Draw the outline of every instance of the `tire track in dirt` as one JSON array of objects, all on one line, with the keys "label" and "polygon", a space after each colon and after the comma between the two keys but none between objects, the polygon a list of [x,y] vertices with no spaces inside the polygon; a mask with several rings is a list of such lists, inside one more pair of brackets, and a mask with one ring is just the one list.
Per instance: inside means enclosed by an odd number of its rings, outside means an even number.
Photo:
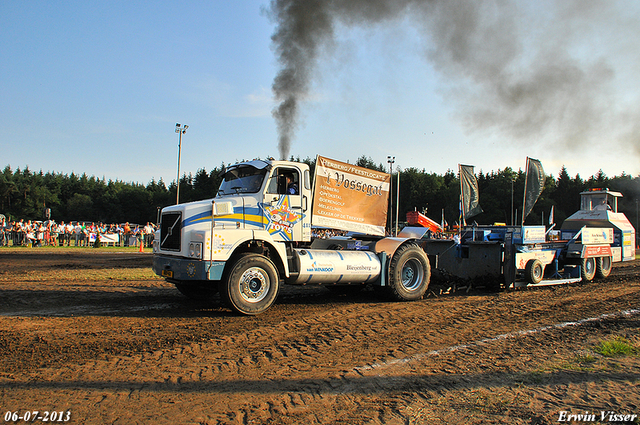
[{"label": "tire track in dirt", "polygon": [[[243,334],[223,337],[204,343],[194,343],[187,346],[154,353],[150,358],[160,362],[179,360],[190,365],[188,369],[165,370],[163,374],[154,374],[152,370],[143,370],[146,377],[161,382],[179,381],[197,376],[216,376],[220,379],[231,379],[259,374],[263,379],[281,379],[293,375],[311,378],[328,374],[338,375],[346,373],[358,366],[407,357],[423,352],[440,349],[456,343],[463,343],[492,336],[503,330],[517,328],[520,322],[526,324],[539,322],[526,317],[533,311],[549,310],[549,300],[543,302],[535,293],[494,296],[488,300],[483,297],[464,303],[451,303],[448,299],[438,304],[429,302],[387,304],[382,312],[379,305],[353,305],[320,314],[313,318],[303,317],[265,328],[261,327]],[[496,316],[494,312],[514,303],[512,295],[531,301],[530,305],[520,306],[520,315]],[[142,365],[149,359],[148,354],[141,354],[139,361]],[[501,322],[500,317],[505,319],[501,327],[495,327],[495,321]],[[96,361],[95,369],[104,369],[104,365]],[[570,295],[561,301],[576,299],[575,295]],[[118,366],[125,360],[120,360],[113,365]],[[623,294],[632,290],[621,289]],[[493,322],[486,320],[490,316]]]},{"label": "tire track in dirt", "polygon": [[[527,379],[526,375],[506,371],[520,355],[525,362],[535,363],[530,352],[553,354],[552,344],[585,338],[586,331],[566,330],[493,343],[407,362],[403,366],[363,373],[357,367],[410,358],[423,353],[506,333],[590,316],[640,304],[637,281],[629,285],[614,280],[612,285],[598,283],[569,287],[443,297],[412,303],[382,303],[366,298],[345,303],[326,302],[327,297],[317,297],[306,306],[304,297],[298,305],[290,302],[278,304],[263,317],[252,319],[215,315],[215,320],[203,319],[203,325],[221,327],[221,335],[202,341],[176,345],[168,343],[156,350],[67,363],[60,366],[0,376],[0,393],[4,403],[30,400],[39,405],[68,405],[87,423],[132,423],[165,418],[164,422],[237,423],[322,423],[335,422],[408,423],[411,418],[426,414],[423,407],[448,393],[483,390]],[[141,320],[125,316],[98,322],[88,315],[82,323],[108,323],[127,331],[127,324]],[[180,311],[178,317],[171,317],[163,324],[199,323]],[[62,326],[69,321],[39,317],[42,321],[58,320]]]},{"label": "tire track in dirt", "polygon": [[[465,395],[470,388],[491,394],[498,389],[530,378],[517,372],[507,372],[498,364],[490,366],[486,372],[467,373],[464,369],[491,356],[505,362],[516,353],[526,351],[531,347],[553,349],[547,344],[549,335],[531,335],[520,340],[498,341],[494,346],[484,345],[447,353],[421,360],[406,371],[395,371],[389,376],[336,376],[313,379],[279,380],[252,379],[220,382],[220,376],[206,376],[206,382],[190,379],[133,385],[125,382],[115,386],[99,379],[93,383],[60,385],[58,391],[65,392],[67,403],[72,399],[81,404],[103,393],[100,411],[106,415],[105,422],[113,422],[109,412],[131,412],[132,405],[138,409],[139,416],[131,414],[129,423],[138,422],[148,414],[151,405],[156,418],[168,418],[181,422],[170,405],[183,398],[181,410],[189,405],[190,419],[210,423],[314,423],[367,423],[408,423],[420,416],[437,419],[449,413],[439,410],[435,415],[424,411],[425,405],[436,408],[440,405],[434,402],[443,397],[447,403],[451,403],[451,394]],[[563,333],[563,339],[568,343],[583,338],[581,330],[571,329]],[[155,355],[158,360],[176,361],[176,351],[170,352],[165,350]],[[510,407],[509,412],[531,417],[532,412],[525,407]],[[511,388],[507,393],[512,401],[517,401],[520,392]],[[132,360],[124,358],[112,361],[113,366],[122,365]],[[601,375],[594,375],[588,382],[609,378]],[[37,381],[33,381],[29,386],[38,389]],[[443,367],[452,369],[443,375],[441,371]],[[88,411],[95,410],[96,406],[90,405]],[[89,414],[80,409],[77,414]],[[454,415],[448,417],[450,421],[456,419]],[[498,394],[501,401],[506,396]],[[201,416],[194,416],[196,412],[201,412]],[[567,382],[573,382],[570,375]]]}]

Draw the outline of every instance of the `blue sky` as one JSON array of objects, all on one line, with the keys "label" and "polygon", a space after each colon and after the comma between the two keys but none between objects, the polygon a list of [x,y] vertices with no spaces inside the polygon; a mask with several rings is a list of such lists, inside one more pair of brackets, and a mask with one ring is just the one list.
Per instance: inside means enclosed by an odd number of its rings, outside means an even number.
[{"label": "blue sky", "polygon": [[[278,155],[276,125],[270,111],[277,105],[270,87],[280,67],[270,41],[277,25],[262,12],[268,1],[156,1],[152,2],[22,1],[0,1],[3,22],[0,31],[0,165],[64,173],[85,173],[101,178],[145,183],[162,178],[168,184],[176,178],[178,136],[174,131],[176,121],[190,126],[183,138],[181,171],[187,173],[241,160]],[[322,50],[312,75],[311,90],[305,97],[289,154],[303,158],[319,155],[353,163],[361,154],[386,164],[388,154],[396,157],[396,166],[443,173],[463,162],[484,171],[524,167],[527,155],[541,160],[547,173],[556,175],[564,163],[570,175],[589,176],[601,169],[608,175],[640,174],[640,47],[640,4],[634,1],[584,2],[579,14],[566,5],[575,3],[568,0],[560,5],[551,1],[515,2],[508,15],[499,11],[491,25],[507,25],[516,41],[505,69],[513,83],[508,90],[531,87],[520,83],[535,68],[539,82],[562,82],[565,99],[549,88],[528,98],[546,97],[540,110],[514,107],[517,113],[533,116],[534,127],[514,125],[514,111],[498,107],[486,112],[484,105],[494,106],[499,94],[491,93],[481,73],[455,68],[454,63],[438,59],[447,53],[435,39],[435,29],[423,27],[437,20],[415,20],[409,13],[381,24],[353,25],[337,18],[333,43]],[[545,108],[562,111],[562,120],[546,117]],[[507,53],[494,46],[488,54],[492,61]],[[572,90],[572,74],[581,81]],[[592,124],[577,123],[581,117]],[[573,72],[567,79],[563,69]]]}]

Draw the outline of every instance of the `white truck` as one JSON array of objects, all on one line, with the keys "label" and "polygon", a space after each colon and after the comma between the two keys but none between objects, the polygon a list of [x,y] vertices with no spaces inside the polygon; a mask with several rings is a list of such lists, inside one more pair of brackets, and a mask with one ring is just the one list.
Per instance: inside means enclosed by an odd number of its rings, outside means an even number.
[{"label": "white truck", "polygon": [[[232,310],[242,314],[252,315],[264,312],[275,302],[281,284],[308,285],[330,285],[338,289],[371,284],[383,287],[397,300],[416,300],[422,298],[429,286],[431,273],[429,259],[417,242],[427,230],[409,229],[395,237],[384,237],[389,189],[389,175],[318,156],[313,180],[307,164],[269,159],[243,162],[226,167],[218,193],[211,199],[166,207],[162,210],[159,229],[155,235],[153,265],[154,272],[173,284],[186,296],[198,299],[206,299],[217,292]],[[312,238],[312,225],[354,232],[360,237]]]}]

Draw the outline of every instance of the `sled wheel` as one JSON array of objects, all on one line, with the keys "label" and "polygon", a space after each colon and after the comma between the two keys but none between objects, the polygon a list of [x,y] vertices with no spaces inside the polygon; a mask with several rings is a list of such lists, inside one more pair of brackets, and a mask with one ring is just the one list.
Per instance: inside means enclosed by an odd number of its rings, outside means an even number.
[{"label": "sled wheel", "polygon": [[612,268],[612,257],[599,257],[596,261],[596,277],[600,279],[606,278],[610,275]]},{"label": "sled wheel", "polygon": [[540,260],[536,259],[531,259],[526,263],[525,270],[525,279],[528,283],[533,284],[537,284],[541,282],[543,278],[544,272],[544,268]]},{"label": "sled wheel", "polygon": [[586,258],[582,259],[581,266],[581,278],[585,281],[589,282],[593,280],[596,272],[596,261],[595,257]]}]

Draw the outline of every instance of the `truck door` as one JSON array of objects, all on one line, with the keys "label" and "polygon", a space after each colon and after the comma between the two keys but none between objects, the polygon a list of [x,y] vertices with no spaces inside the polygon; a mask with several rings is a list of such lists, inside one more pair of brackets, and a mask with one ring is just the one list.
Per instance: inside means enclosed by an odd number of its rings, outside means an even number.
[{"label": "truck door", "polygon": [[264,212],[268,222],[267,229],[274,239],[286,241],[303,241],[303,223],[306,212],[308,201],[307,197],[302,195],[305,190],[300,171],[296,168],[286,167],[278,167],[273,169],[265,192],[264,207]]}]

